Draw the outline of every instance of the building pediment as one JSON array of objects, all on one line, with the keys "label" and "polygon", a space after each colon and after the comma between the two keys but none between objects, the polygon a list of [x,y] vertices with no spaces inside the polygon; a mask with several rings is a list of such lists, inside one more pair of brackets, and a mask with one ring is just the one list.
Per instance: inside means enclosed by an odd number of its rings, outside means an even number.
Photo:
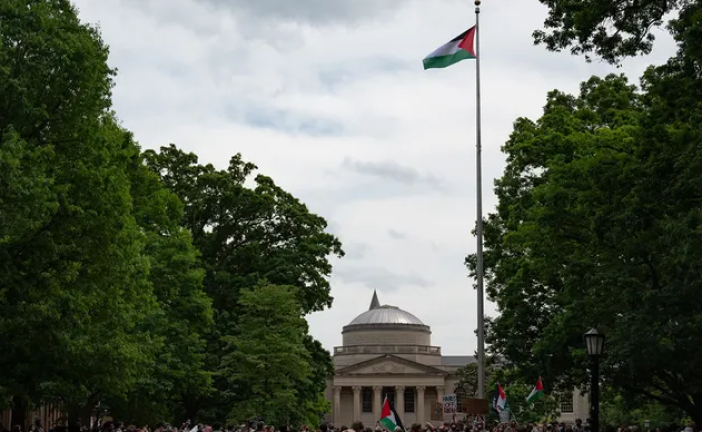
[{"label": "building pediment", "polygon": [[382,355],[375,358],[336,370],[336,375],[399,375],[403,374],[410,375],[447,375],[447,372],[437,368],[419,363],[396,356],[392,355]]}]

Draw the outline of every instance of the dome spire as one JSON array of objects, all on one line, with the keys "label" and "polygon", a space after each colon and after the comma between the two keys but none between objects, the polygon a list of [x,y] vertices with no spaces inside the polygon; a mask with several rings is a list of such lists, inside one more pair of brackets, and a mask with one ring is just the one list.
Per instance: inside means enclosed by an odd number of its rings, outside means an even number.
[{"label": "dome spire", "polygon": [[369,309],[370,310],[375,309],[380,307],[380,305],[377,294],[376,290],[374,288],[374,291],[371,303]]}]

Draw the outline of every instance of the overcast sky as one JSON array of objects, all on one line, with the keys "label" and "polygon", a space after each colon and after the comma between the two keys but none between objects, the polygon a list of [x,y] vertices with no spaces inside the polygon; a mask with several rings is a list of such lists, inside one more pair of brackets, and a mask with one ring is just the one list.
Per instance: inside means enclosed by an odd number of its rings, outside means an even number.
[{"label": "overcast sky", "polygon": [[[459,0],[77,0],[82,20],[100,24],[104,38],[111,47],[110,64],[119,69],[114,96],[114,107],[127,128],[133,131],[144,148],[157,148],[171,142],[222,168],[236,151],[330,222],[330,229],[341,238],[348,256],[336,262],[332,281],[333,309],[310,316],[311,333],[330,349],[341,344],[341,328],[369,306],[374,287],[382,304],[392,304],[412,312],[433,328],[433,344],[441,346],[444,354],[471,354],[475,351],[476,295],[462,262],[467,253],[475,251],[475,238],[470,234],[475,222],[475,62],[465,61],[448,69],[422,71],[422,57],[474,24],[473,1]],[[531,33],[542,25],[546,10],[535,0],[484,0],[482,10],[484,191],[486,211],[494,208],[493,180],[501,175],[505,160],[500,148],[510,134],[513,121],[520,116],[538,118],[548,90],[556,88],[573,92],[589,76],[615,70],[603,64],[589,64],[566,53],[550,53],[532,44]],[[636,79],[648,64],[661,62],[675,50],[669,38],[660,39],[652,56],[627,61],[621,71]],[[496,314],[494,306],[487,305],[487,314]]]}]

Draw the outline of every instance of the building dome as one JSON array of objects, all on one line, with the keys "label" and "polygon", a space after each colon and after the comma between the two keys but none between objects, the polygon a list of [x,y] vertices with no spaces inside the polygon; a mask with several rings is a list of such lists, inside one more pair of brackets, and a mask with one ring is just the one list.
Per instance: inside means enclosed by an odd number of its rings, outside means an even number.
[{"label": "building dome", "polygon": [[374,291],[372,300],[369,309],[356,317],[345,327],[343,333],[350,331],[364,331],[368,329],[373,329],[377,330],[386,329],[404,329],[410,331],[418,331],[430,332],[429,327],[423,323],[420,319],[411,313],[399,308],[395,306],[385,305],[381,306],[378,299],[377,292]]},{"label": "building dome", "polygon": [[381,305],[375,291],[369,309],[356,317],[342,329],[343,341],[343,346],[382,346],[386,353],[393,349],[392,345],[404,345],[431,346],[431,329],[413,314],[395,306]]},{"label": "building dome", "polygon": [[421,320],[412,314],[394,306],[384,305],[382,306],[377,306],[359,315],[350,322],[348,326],[363,325],[381,325],[385,324],[394,325],[425,325]]}]

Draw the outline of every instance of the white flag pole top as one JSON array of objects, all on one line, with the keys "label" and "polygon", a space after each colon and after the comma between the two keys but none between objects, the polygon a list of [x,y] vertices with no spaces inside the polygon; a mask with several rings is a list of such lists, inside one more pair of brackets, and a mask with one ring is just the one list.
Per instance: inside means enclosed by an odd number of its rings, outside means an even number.
[{"label": "white flag pole top", "polygon": [[476,217],[477,221],[476,232],[477,241],[476,264],[477,308],[477,314],[478,324],[477,328],[478,344],[478,398],[485,399],[485,347],[484,308],[484,280],[483,257],[483,222],[482,199],[482,174],[481,117],[481,98],[480,65],[482,54],[480,50],[480,33],[479,20],[481,0],[475,0],[476,34],[475,38],[476,60],[476,190]]}]

